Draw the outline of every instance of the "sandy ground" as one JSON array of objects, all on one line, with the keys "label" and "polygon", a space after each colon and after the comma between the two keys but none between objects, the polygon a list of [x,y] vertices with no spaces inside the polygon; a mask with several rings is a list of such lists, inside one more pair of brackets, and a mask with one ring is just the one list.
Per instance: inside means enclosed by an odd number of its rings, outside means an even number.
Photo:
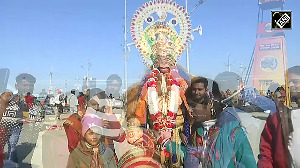
[{"label": "sandy ground", "polygon": [[[48,130],[50,126],[54,124],[60,126],[62,126],[63,120],[57,120],[55,115],[46,115],[44,122],[34,122],[23,124],[23,127],[20,136],[17,148],[18,158],[18,163],[20,167],[21,168],[28,168],[35,167],[31,165],[33,154],[36,149],[36,147],[39,135],[43,134],[50,131],[55,133],[58,131],[58,135],[59,134],[63,133],[65,137],[65,135],[64,130],[52,130]],[[5,147],[6,156],[7,158],[7,144]],[[63,118],[68,116],[68,114],[63,114],[62,117]],[[39,162],[41,162],[43,158],[40,158]]]}]

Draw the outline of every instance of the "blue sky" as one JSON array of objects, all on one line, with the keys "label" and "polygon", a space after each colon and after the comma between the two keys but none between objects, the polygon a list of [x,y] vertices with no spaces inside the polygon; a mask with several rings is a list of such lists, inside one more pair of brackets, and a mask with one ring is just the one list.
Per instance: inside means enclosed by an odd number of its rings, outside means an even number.
[{"label": "blue sky", "polygon": [[[87,71],[80,66],[87,67],[87,61],[91,62],[90,75],[104,81],[110,74],[115,73],[124,78],[124,53],[122,45],[124,41],[123,27],[124,23],[124,1],[74,0],[12,0],[8,1],[0,0],[0,68],[10,68],[9,85],[13,86],[17,75],[24,72],[33,74],[37,79],[35,92],[40,92],[42,88],[48,89],[50,68],[52,65],[53,71],[54,88],[64,88],[67,80],[68,90],[73,89],[78,77],[82,85],[82,78]],[[232,1],[208,0],[191,14],[193,29],[199,25],[203,26],[203,35],[194,34],[194,39],[191,43],[190,58],[190,72],[195,75],[202,75],[213,78],[219,73],[227,70],[226,66],[228,51],[230,52],[230,58],[233,64],[231,70],[239,73],[241,63],[246,67],[248,65],[255,42],[256,29],[257,23],[258,4],[257,0],[240,0]],[[287,0],[284,9],[293,11],[293,29],[286,32],[288,67],[300,64],[299,56],[300,52],[300,31],[299,27],[300,21],[300,0]],[[139,80],[143,74],[145,67],[140,58],[136,48],[132,45],[128,63],[128,74],[129,82],[134,82]],[[135,11],[147,1],[141,0],[127,0],[128,26],[129,30],[129,23]],[[197,4],[198,0],[188,0],[188,7],[189,12]],[[185,54],[182,54],[179,64],[186,66]],[[271,11],[265,11],[264,15],[267,22],[270,18]],[[177,0],[177,4],[185,5],[185,0]],[[99,81],[97,85],[102,88],[106,87]],[[133,42],[128,33],[128,43]]]}]

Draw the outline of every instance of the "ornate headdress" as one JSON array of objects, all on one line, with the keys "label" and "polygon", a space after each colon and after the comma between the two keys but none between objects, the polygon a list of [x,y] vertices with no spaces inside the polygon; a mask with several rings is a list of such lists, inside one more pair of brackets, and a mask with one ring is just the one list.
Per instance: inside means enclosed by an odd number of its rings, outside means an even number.
[{"label": "ornate headdress", "polygon": [[[154,66],[157,67],[158,63],[162,61],[166,61],[172,65],[176,65],[176,63],[179,59],[181,54],[184,50],[190,40],[191,34],[191,22],[188,15],[187,11],[181,6],[172,1],[166,0],[154,0],[144,4],[136,13],[132,19],[131,28],[132,38],[136,46],[139,50],[144,63],[149,68]],[[169,18],[168,19],[168,14],[169,13]],[[177,30],[180,32],[179,34]]]}]

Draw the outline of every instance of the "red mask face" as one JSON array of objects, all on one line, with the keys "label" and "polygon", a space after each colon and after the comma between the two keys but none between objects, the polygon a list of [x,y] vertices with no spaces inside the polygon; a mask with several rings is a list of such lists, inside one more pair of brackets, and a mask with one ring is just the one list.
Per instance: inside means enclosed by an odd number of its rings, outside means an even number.
[{"label": "red mask face", "polygon": [[170,68],[169,64],[165,61],[163,61],[159,64],[159,68],[157,69],[159,69],[161,73],[166,74],[166,73],[170,73]]}]

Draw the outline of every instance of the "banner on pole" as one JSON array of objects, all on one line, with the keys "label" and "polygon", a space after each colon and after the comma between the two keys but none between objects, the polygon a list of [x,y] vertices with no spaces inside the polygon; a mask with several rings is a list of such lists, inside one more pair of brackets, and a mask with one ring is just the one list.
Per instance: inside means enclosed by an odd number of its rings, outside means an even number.
[{"label": "banner on pole", "polygon": [[269,3],[280,2],[284,3],[286,1],[284,0],[259,0],[259,5],[266,3]]},{"label": "banner on pole", "polygon": [[283,6],[285,2],[285,0],[258,0],[259,7],[264,10],[268,9],[277,8],[283,7]]},{"label": "banner on pole", "polygon": [[258,90],[267,91],[270,85],[274,84],[285,85],[285,75],[287,63],[286,48],[286,44],[284,36],[278,36],[280,37],[260,38],[256,39],[255,53],[253,65],[252,81],[252,85]]}]

